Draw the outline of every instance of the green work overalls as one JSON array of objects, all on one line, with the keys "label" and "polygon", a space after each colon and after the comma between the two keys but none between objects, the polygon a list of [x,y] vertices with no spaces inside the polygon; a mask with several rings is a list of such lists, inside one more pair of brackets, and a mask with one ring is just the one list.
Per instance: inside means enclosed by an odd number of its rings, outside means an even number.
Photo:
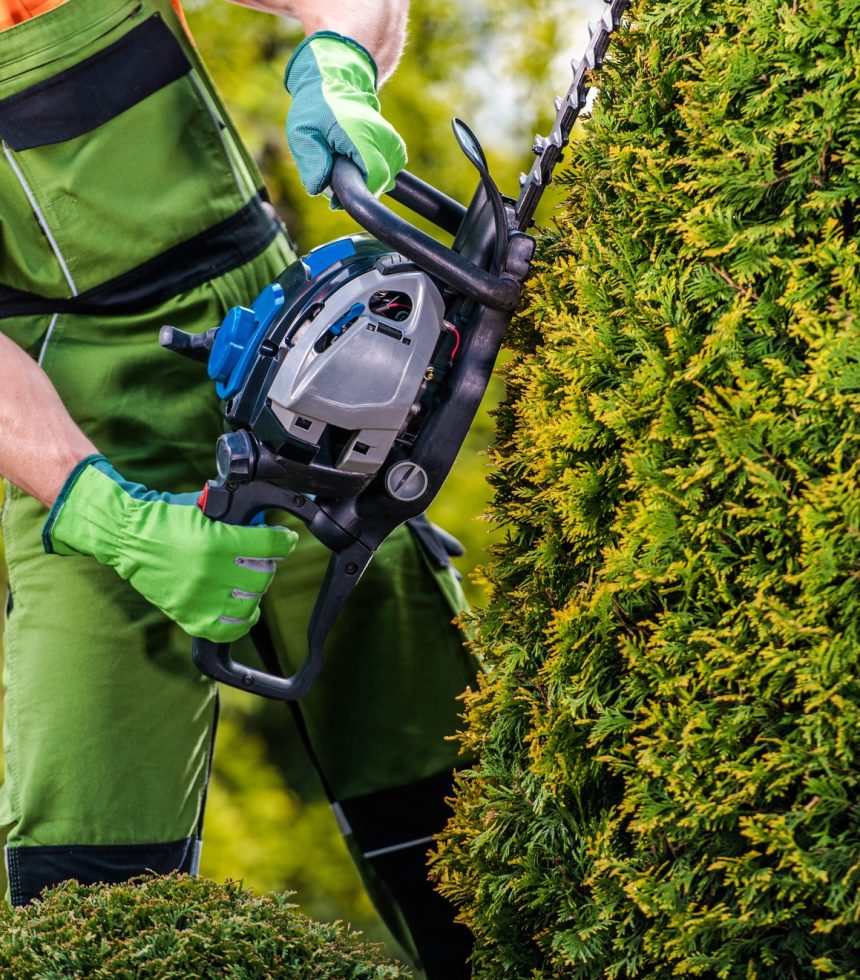
[{"label": "green work overalls", "polygon": [[[1,34],[0,55],[0,328],[40,362],[76,421],[125,477],[164,491],[199,489],[214,472],[214,443],[222,427],[219,404],[201,366],[159,349],[157,332],[165,322],[194,332],[216,326],[231,306],[248,302],[294,258],[262,195],[260,180],[171,6],[161,0],[72,0]],[[11,593],[4,640],[6,782],[0,802],[0,819],[8,826],[7,861],[12,902],[27,902],[45,886],[64,879],[118,881],[145,869],[194,871],[216,712],[215,687],[190,664],[190,639],[112,572],[88,557],[47,556],[39,539],[46,509],[8,485],[3,528]],[[457,696],[474,674],[451,617],[462,597],[451,571],[402,528],[383,546],[332,633],[321,680],[302,705],[303,722],[340,821],[380,903],[408,925],[430,973],[448,913],[421,886],[428,837],[440,828],[456,749],[445,737],[457,728]],[[304,630],[328,556],[308,535],[282,565],[264,604],[265,618],[286,672],[304,655]]]}]

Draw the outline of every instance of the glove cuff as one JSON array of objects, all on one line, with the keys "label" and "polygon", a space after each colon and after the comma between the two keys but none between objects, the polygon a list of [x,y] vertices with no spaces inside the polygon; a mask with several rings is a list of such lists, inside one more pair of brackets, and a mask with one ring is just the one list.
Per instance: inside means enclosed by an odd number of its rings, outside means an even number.
[{"label": "glove cuff", "polygon": [[[291,72],[308,48],[312,46],[314,42],[327,39],[332,40],[352,49],[362,57],[369,65],[372,71],[372,88],[375,93],[378,87],[378,70],[375,60],[365,47],[350,37],[331,31],[319,31],[305,38],[296,48],[286,66],[284,80],[285,87],[291,95],[295,95],[295,89],[300,87],[301,79],[291,87],[290,78]],[[349,51],[343,53],[352,55]]]},{"label": "glove cuff", "polygon": [[56,547],[52,536],[55,526],[64,507],[71,493],[85,469],[91,465],[100,462],[108,463],[107,458],[100,454],[93,454],[84,458],[72,469],[51,508],[42,531],[42,541],[45,552],[49,554],[67,555],[77,553],[76,551]]}]

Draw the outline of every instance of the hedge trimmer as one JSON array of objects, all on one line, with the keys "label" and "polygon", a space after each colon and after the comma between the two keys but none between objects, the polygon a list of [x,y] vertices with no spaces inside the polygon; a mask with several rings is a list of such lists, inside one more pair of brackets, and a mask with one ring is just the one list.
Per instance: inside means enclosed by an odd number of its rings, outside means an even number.
[{"label": "hedge trimmer", "polygon": [[585,58],[573,62],[573,81],[566,95],[556,100],[557,114],[549,136],[535,139],[535,165],[522,178],[518,200],[503,197],[490,175],[479,141],[462,121],[453,120],[455,138],[481,178],[468,208],[407,172],[400,173],[391,197],[455,237],[449,249],[397,216],[368,192],[358,168],[344,157],[336,159],[331,185],[342,207],[371,235],[355,235],[321,246],[287,268],[249,307],[232,308],[220,326],[200,335],[164,327],[161,345],[207,363],[232,430],[220,438],[216,447],[217,479],[208,482],[199,503],[211,519],[246,524],[267,509],[282,509],[298,517],[333,554],[308,627],[306,658],[294,676],[283,677],[233,662],[228,645],[195,638],[192,658],[205,675],[273,699],[296,700],[308,691],[322,666],[324,639],[379,545],[396,527],[423,514],[443,484],[474,419],[529,270],[536,242],[528,233],[537,206],[587,98],[587,73],[600,67],[612,32],[617,28],[629,0],[608,0],[603,18],[592,24]]}]

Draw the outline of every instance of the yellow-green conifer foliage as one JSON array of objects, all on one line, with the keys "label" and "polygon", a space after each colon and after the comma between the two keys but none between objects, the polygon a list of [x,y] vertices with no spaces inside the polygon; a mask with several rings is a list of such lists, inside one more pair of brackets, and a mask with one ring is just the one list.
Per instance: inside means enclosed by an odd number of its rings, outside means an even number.
[{"label": "yellow-green conifer foliage", "polygon": [[285,894],[258,898],[234,881],[222,884],[175,873],[163,877],[143,876],[124,883],[83,885],[71,880],[49,890],[29,905],[13,908],[0,902],[0,976],[14,980],[176,980],[227,978],[239,980],[411,980],[413,973],[398,963],[385,960],[380,948],[368,943],[342,923],[322,924],[305,917]]},{"label": "yellow-green conifer foliage", "polygon": [[858,205],[860,191],[860,0],[640,0],[631,9],[631,27],[616,38],[586,138],[572,151],[568,198],[556,233],[545,239],[526,314],[515,329],[516,356],[508,373],[508,397],[500,412],[494,514],[509,531],[490,568],[493,602],[477,622],[478,644],[490,673],[469,702],[465,743],[480,750],[481,763],[460,781],[458,805],[436,864],[437,875],[478,937],[478,977],[668,977],[791,978],[860,975],[860,280]]}]

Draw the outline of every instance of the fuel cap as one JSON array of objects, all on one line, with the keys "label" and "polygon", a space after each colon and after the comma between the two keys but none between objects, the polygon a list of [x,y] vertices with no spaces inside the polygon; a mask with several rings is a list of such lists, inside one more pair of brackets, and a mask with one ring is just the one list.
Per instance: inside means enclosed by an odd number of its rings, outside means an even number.
[{"label": "fuel cap", "polygon": [[390,467],[385,476],[385,486],[388,493],[394,499],[406,502],[414,501],[424,494],[428,486],[429,481],[425,470],[420,466],[409,461],[401,461]]}]

